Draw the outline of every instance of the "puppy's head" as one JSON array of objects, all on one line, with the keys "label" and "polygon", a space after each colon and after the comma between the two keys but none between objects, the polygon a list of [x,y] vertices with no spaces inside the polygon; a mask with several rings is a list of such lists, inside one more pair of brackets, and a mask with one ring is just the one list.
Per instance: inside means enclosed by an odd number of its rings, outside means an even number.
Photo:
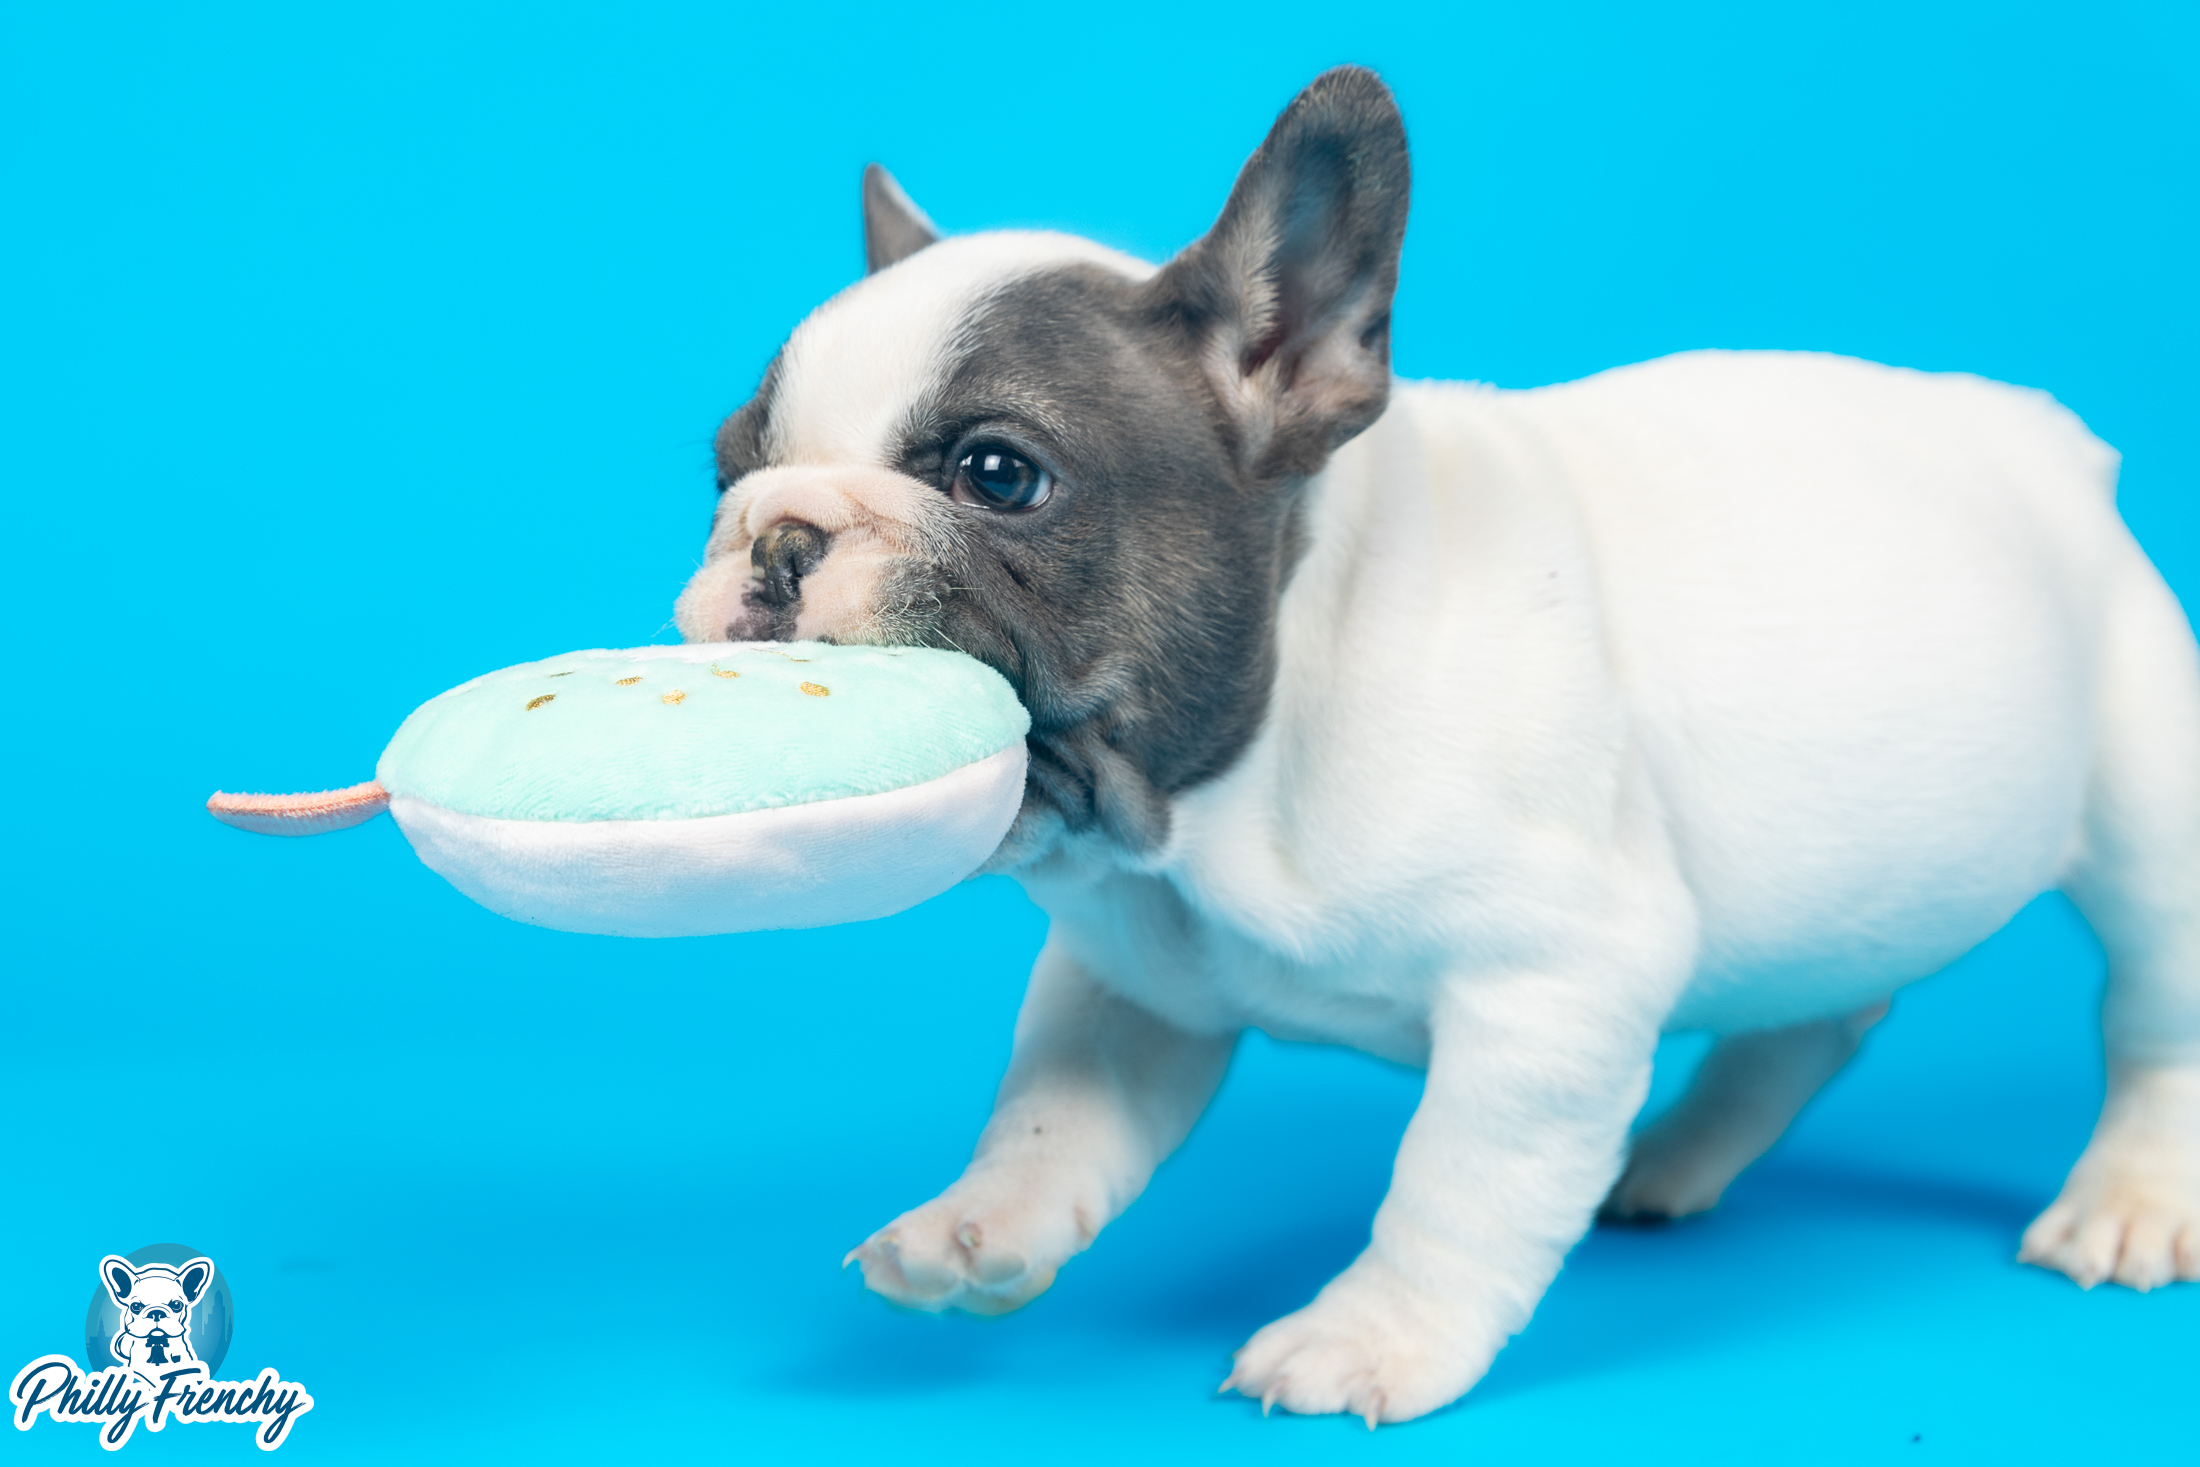
[{"label": "puppy's head", "polygon": [[140,1339],[158,1331],[179,1342],[187,1333],[190,1312],[213,1275],[213,1264],[202,1257],[180,1265],[150,1264],[139,1267],[116,1255],[102,1259],[99,1272],[109,1295],[121,1311],[123,1332]]},{"label": "puppy's head", "polygon": [[1002,232],[944,239],[880,169],[865,175],[867,276],[804,321],[715,441],[722,496],[703,565],[680,597],[675,620],[688,640],[800,639],[928,645],[963,650],[1003,672],[1032,714],[1030,779],[1023,814],[1003,851],[1036,856],[1063,830],[1100,834],[1137,853],[1166,839],[1170,796],[1226,770],[1260,725],[1274,671],[1274,608],[1298,549],[1298,487],[1384,410],[1389,390],[1389,319],[1410,184],[1404,130],[1390,94],[1369,71],[1329,71],[1291,103],[1244,169],[1214,229],[1160,270],[1070,235]]}]

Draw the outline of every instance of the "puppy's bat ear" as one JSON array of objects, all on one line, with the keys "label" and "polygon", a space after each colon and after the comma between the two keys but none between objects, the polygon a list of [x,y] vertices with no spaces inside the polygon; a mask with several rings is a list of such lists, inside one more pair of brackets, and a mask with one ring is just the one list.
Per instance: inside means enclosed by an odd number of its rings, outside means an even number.
[{"label": "puppy's bat ear", "polygon": [[195,1306],[214,1272],[214,1266],[208,1258],[200,1257],[181,1265],[177,1270],[180,1286],[187,1302]]},{"label": "puppy's bat ear", "polygon": [[1289,105],[1244,167],[1215,226],[1158,274],[1151,288],[1157,309],[1181,325],[1238,428],[1244,468],[1259,481],[1316,472],[1336,447],[1371,424],[1386,407],[1390,384],[1390,316],[1411,188],[1407,140],[1396,102],[1374,72],[1342,66],[1321,75]]},{"label": "puppy's bat ear", "polygon": [[865,168],[862,188],[864,232],[867,273],[875,273],[938,241],[941,235],[932,222],[884,168],[874,162]]},{"label": "puppy's bat ear", "polygon": [[127,1308],[128,1302],[136,1283],[136,1269],[128,1260],[119,1256],[109,1255],[102,1259],[99,1266],[101,1276],[111,1297],[119,1307]]}]

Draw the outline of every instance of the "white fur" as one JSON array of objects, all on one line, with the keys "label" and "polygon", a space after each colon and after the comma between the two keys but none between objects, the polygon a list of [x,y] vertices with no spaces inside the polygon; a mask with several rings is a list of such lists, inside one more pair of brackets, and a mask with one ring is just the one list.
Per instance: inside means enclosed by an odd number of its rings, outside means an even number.
[{"label": "white fur", "polygon": [[1154,267],[1080,237],[1046,232],[1000,231],[942,240],[844,290],[807,318],[788,341],[779,363],[780,385],[768,435],[776,456],[806,465],[878,465],[891,452],[891,435],[905,420],[908,409],[934,385],[962,324],[990,292],[1021,276],[1054,264],[1088,263],[1141,280]]},{"label": "white fur", "polygon": [[1470,1387],[1533,1306],[1618,1176],[1661,1029],[1800,1030],[1738,1043],[1612,1205],[1670,1212],[1708,1204],[1848,1054],[1881,999],[1977,944],[2043,888],[2069,889],[2109,948],[2112,1090],[2100,1133],[2025,1248],[2084,1282],[2200,1278],[2200,669],[2181,612],[2112,509],[2115,456],[2043,394],[1814,355],[1698,352],[1533,392],[1401,383],[1388,413],[1307,487],[1310,547],[1280,606],[1281,666],[1264,730],[1228,774],[1177,799],[1167,848],[1135,864],[1087,844],[1018,874],[1054,919],[994,1118],[964,1179],[857,1250],[872,1288],[921,1307],[1013,1308],[1135,1196],[1208,1099],[1239,1030],[1345,1043],[1429,1069],[1367,1252],[1310,1304],[1249,1341],[1230,1382],[1269,1403],[1397,1421],[1438,1407]]}]

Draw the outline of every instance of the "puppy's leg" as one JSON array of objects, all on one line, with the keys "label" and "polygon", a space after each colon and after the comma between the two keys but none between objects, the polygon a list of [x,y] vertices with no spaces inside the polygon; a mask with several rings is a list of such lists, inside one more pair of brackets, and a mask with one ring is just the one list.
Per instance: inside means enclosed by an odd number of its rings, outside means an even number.
[{"label": "puppy's leg", "polygon": [[2109,617],[2099,734],[2084,826],[2084,850],[2063,886],[2097,932],[2109,961],[2102,1022],[2109,1069],[2106,1102],[2092,1138],[2055,1202],[2026,1230],[2019,1258],[2065,1272],[2085,1287],[2109,1279],[2143,1290],[2179,1279],[2200,1281],[2200,662],[2182,613],[2159,577],[2135,553]]},{"label": "puppy's leg", "polygon": [[1628,1125],[1647,1089],[1658,1018],[1625,1005],[1630,986],[1533,974],[1498,974],[1448,984],[1431,1016],[1432,1045],[1426,1087],[1396,1159],[1392,1186],[1375,1219],[1369,1247],[1306,1307],[1262,1329],[1240,1350],[1226,1387],[1297,1412],[1347,1412],[1375,1423],[1409,1419],[1446,1404],[1476,1383],[1506,1340],[1524,1324],[1619,1170]]},{"label": "puppy's leg", "polygon": [[1850,1060],[1865,1034],[1888,1010],[1884,1002],[1846,1017],[1721,1038],[1705,1058],[1681,1100],[1634,1138],[1627,1167],[1600,1211],[1607,1218],[1676,1218],[1711,1209],[1738,1174],[1767,1151],[1817,1092]]},{"label": "puppy's leg", "polygon": [[1179,1145],[1220,1084],[1235,1037],[1186,1034],[1100,987],[1052,943],[1038,960],[1018,1022],[1012,1061],[991,1118],[962,1177],[941,1196],[895,1220],[853,1251],[869,1288],[901,1304],[932,1310],[954,1308],[994,1315],[1018,1307],[1050,1286],[1060,1265],[1080,1251],[1141,1192],[1155,1167]]}]

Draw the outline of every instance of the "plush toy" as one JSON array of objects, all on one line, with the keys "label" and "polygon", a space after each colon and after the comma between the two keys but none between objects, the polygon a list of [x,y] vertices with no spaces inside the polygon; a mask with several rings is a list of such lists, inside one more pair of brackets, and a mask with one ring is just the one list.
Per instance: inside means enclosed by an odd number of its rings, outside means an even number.
[{"label": "plush toy", "polygon": [[286,796],[214,794],[207,808],[224,823],[270,834],[310,834],[353,826],[388,809],[422,860],[472,899],[505,916],[560,930],[634,936],[672,936],[820,925],[889,915],[941,892],[972,873],[1000,843],[1022,802],[1029,718],[1003,677],[970,657],[923,648],[743,643],[584,651],[495,671],[432,699],[407,718],[380,758],[374,782],[327,793]]}]

